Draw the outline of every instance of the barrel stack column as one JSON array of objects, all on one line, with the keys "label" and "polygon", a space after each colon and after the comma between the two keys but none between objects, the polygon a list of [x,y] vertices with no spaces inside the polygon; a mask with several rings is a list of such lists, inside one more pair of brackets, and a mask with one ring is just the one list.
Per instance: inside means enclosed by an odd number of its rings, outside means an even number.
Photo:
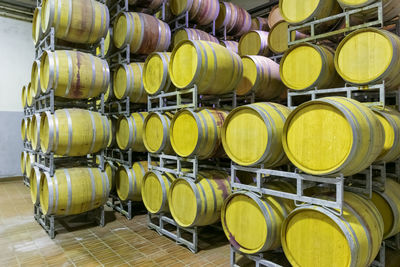
[{"label": "barrel stack column", "polygon": [[[62,0],[48,0],[38,2],[33,23],[32,36],[35,46],[35,57],[32,69],[30,85],[23,92],[23,101],[26,105],[25,114],[30,117],[24,118],[23,123],[26,129],[22,134],[27,151],[24,170],[30,182],[31,195],[34,206],[34,217],[51,238],[55,237],[55,220],[67,220],[85,213],[91,213],[102,227],[105,223],[104,216],[104,206],[110,190],[110,181],[104,170],[104,150],[110,138],[108,121],[103,114],[104,110],[103,99],[110,82],[110,73],[108,64],[104,57],[104,40],[108,31],[109,19],[108,9],[102,1],[87,0],[83,1],[72,1],[72,5]],[[72,12],[71,7],[76,8],[88,7],[87,11],[97,15],[84,17],[80,13]],[[67,16],[61,23],[56,23],[58,16]],[[41,10],[50,14],[46,16]]]},{"label": "barrel stack column", "polygon": [[[234,109],[226,119],[222,129],[222,140],[225,151],[232,160],[231,171],[231,185],[234,193],[224,202],[221,218],[225,233],[231,244],[231,266],[238,266],[236,256],[238,252],[257,264],[269,266],[285,265],[287,261],[294,266],[309,266],[317,262],[324,266],[385,266],[385,243],[399,250],[399,220],[386,214],[397,214],[400,209],[400,202],[393,192],[399,192],[399,169],[398,138],[393,138],[393,133],[399,133],[399,83],[394,74],[398,72],[397,59],[400,38],[397,30],[399,5],[393,1],[378,1],[352,6],[346,1],[321,1],[315,6],[308,6],[301,1],[297,10],[294,1],[279,0],[279,11],[283,20],[273,26],[269,34],[269,48],[283,53],[279,68],[279,76],[287,91],[287,107],[272,103],[257,103]],[[341,241],[336,235],[349,236],[346,230],[341,225],[351,220],[354,224],[351,228],[353,238]],[[332,240],[346,248],[346,252],[333,252]],[[275,251],[283,247],[282,263]],[[242,36],[243,50],[250,48]],[[251,125],[251,132],[245,131],[246,125]],[[361,227],[365,232],[357,232],[356,227]],[[278,31],[286,31],[284,39]],[[257,136],[269,136],[259,140]],[[360,241],[367,238],[368,242]]]}]

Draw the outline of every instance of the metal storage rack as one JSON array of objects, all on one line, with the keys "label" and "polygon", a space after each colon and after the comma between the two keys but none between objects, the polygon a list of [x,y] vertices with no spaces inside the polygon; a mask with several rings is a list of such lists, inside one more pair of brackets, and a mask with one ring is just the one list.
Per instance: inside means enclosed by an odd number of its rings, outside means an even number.
[{"label": "metal storage rack", "polygon": [[[334,177],[319,177],[305,174],[296,169],[295,172],[266,169],[262,166],[250,167],[239,166],[232,162],[231,169],[231,185],[233,189],[250,191],[260,195],[269,195],[294,200],[297,207],[306,204],[321,205],[339,216],[343,210],[343,195],[345,190],[363,194],[370,198],[373,190],[384,190],[386,178],[393,178],[400,182],[400,159],[393,163],[375,163],[361,173],[360,177],[345,177],[341,175]],[[289,26],[288,33],[289,46],[305,42],[316,42],[322,39],[337,37],[355,30],[373,26],[384,26],[382,0],[369,6],[352,10],[346,10],[342,13],[334,16],[312,21],[298,26]],[[388,102],[395,103],[400,110],[400,90],[386,92],[384,81],[383,83],[364,86],[357,86],[346,84],[343,88],[323,89],[316,88],[302,91],[288,90],[288,107],[292,109],[296,107],[297,102],[303,103],[306,96],[311,100],[330,95],[339,95],[365,102],[374,102],[370,105],[385,106]],[[242,253],[231,246],[230,262],[231,266],[239,267],[236,259],[238,254],[245,256],[257,266],[280,267],[282,266],[267,259],[263,253],[252,255]],[[316,184],[332,187],[335,191],[335,199],[331,200],[320,199],[304,195],[304,189]],[[268,189],[264,182],[273,177],[295,181],[296,187],[296,193],[289,193]],[[385,265],[385,247],[389,246],[395,249],[400,249],[400,233],[394,237],[383,242],[379,254],[371,266],[380,267]],[[315,30],[319,25],[340,18],[345,18],[345,28],[325,33],[317,33]],[[367,10],[375,12],[377,19],[357,25],[350,25],[350,16]],[[237,171],[242,171],[256,174],[256,185],[250,185],[242,184],[234,179]],[[301,40],[291,41],[291,32],[305,28],[311,31],[310,37]],[[396,33],[400,34],[400,22],[391,22],[396,24]],[[393,164],[394,171],[389,171],[388,164]],[[303,99],[296,101],[298,97]],[[379,179],[373,179],[376,175]]]}]

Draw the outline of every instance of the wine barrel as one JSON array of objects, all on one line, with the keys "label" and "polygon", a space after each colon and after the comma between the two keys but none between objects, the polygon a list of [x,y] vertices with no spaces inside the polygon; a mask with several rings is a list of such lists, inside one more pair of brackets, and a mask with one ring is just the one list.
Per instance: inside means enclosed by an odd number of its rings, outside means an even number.
[{"label": "wine barrel", "polygon": [[329,267],[340,266],[370,266],[380,250],[384,228],[382,218],[377,209],[371,201],[356,194],[348,192],[344,192],[344,213],[340,216],[322,207],[309,205],[300,207],[291,212],[284,222],[282,227],[281,236],[282,246],[285,254],[292,266],[313,266],[317,261],[319,266]]},{"label": "wine barrel", "polygon": [[108,117],[109,126],[110,136],[109,141],[107,145],[107,148],[112,148],[117,145],[116,140],[116,133],[117,127],[116,129],[117,122],[118,120],[113,116],[109,116],[111,117]]},{"label": "wine barrel", "polygon": [[35,205],[35,204],[39,204],[40,200],[40,181],[42,173],[38,167],[34,166],[31,171],[31,173],[29,177],[30,189],[32,203]]},{"label": "wine barrel", "polygon": [[173,88],[168,71],[168,67],[170,60],[171,53],[165,52],[154,52],[148,56],[144,65],[143,76],[143,80],[144,88],[149,95],[154,95],[160,93],[161,91],[166,92],[170,92]]},{"label": "wine barrel", "polygon": [[375,205],[382,216],[384,224],[384,230],[383,239],[386,239],[396,235],[400,232],[400,197],[398,193],[400,189],[400,184],[395,181],[391,179],[386,179],[385,189],[384,192],[377,190],[373,191],[371,200]]},{"label": "wine barrel", "polygon": [[21,153],[20,160],[20,165],[21,173],[22,175],[26,174],[26,164],[28,156],[28,153],[26,151],[22,151]]},{"label": "wine barrel", "polygon": [[226,28],[226,32],[230,35],[235,36],[240,36],[248,32],[251,28],[252,22],[250,14],[244,9],[230,2],[220,2],[220,11],[216,20],[215,25],[216,29]]},{"label": "wine barrel", "polygon": [[146,152],[146,149],[143,143],[143,126],[145,119],[149,114],[146,112],[139,112],[133,113],[129,117],[123,116],[118,119],[116,127],[117,128],[116,133],[116,139],[118,147],[123,150],[131,149],[136,152]]},{"label": "wine barrel", "polygon": [[53,88],[55,96],[58,96],[73,99],[84,99],[98,96],[102,93],[106,91],[109,86],[110,80],[110,71],[107,61],[99,58],[90,54],[77,51],[59,50],[54,51],[56,52],[44,51],[40,63],[40,84],[43,93],[47,93]]},{"label": "wine barrel", "polygon": [[280,22],[285,20],[282,15],[278,4],[271,9],[271,10],[268,16],[267,22],[268,22],[269,29],[271,29],[275,26],[274,25]]},{"label": "wine barrel", "polygon": [[222,206],[224,201],[231,193],[231,188],[228,180],[230,176],[226,173],[221,171],[208,170],[199,172],[197,182],[191,180],[180,178],[176,179],[171,185],[168,194],[168,202],[170,211],[172,216],[178,225],[182,227],[189,227],[210,225],[219,221],[220,219]]},{"label": "wine barrel", "polygon": [[130,63],[129,65],[123,64],[118,67],[114,74],[114,79],[113,90],[114,94],[117,99],[123,99],[129,96],[129,101],[133,103],[147,103],[147,94],[144,89],[143,80],[143,69],[144,63]]},{"label": "wine barrel", "polygon": [[80,214],[97,208],[105,204],[108,199],[109,193],[109,187],[107,175],[106,173],[102,172],[97,168],[82,168],[56,169],[53,178],[47,173],[43,173],[40,182],[40,202],[42,211],[44,215],[71,215]]},{"label": "wine barrel", "polygon": [[40,142],[41,150],[45,153],[53,152],[57,155],[80,156],[98,152],[102,149],[106,148],[110,137],[109,125],[107,117],[103,116],[99,113],[81,109],[61,109],[55,111],[53,115],[49,112],[42,113],[40,121]]},{"label": "wine barrel", "polygon": [[[289,24],[300,25],[311,21],[316,19],[320,19],[338,14],[338,13],[343,12],[336,0],[318,0],[310,2],[305,2],[302,0],[279,0],[279,9],[282,16]],[[315,27],[319,30],[326,30],[338,23],[339,19],[330,21],[324,24],[320,24],[320,27]]]},{"label": "wine barrel", "polygon": [[21,98],[22,107],[25,108],[27,107],[27,86],[23,85],[25,86],[22,87]]},{"label": "wine barrel", "polygon": [[35,45],[37,45],[41,40],[43,36],[43,33],[41,27],[41,7],[36,7],[33,15],[32,28],[32,38]]},{"label": "wine barrel", "polygon": [[269,31],[270,28],[269,28],[267,19],[266,18],[258,17],[254,17],[256,18],[252,18],[252,22],[250,30],[268,31]]},{"label": "wine barrel", "polygon": [[[277,54],[283,53],[288,50],[288,29],[289,25],[290,24],[285,21],[280,21],[275,24],[271,29],[268,36],[268,48],[273,52]],[[295,31],[291,33],[291,41],[303,39],[307,37],[307,35],[299,32]]]},{"label": "wine barrel", "polygon": [[231,41],[223,40],[220,42],[220,44],[233,52],[237,53],[237,54],[239,53],[238,50],[239,43],[235,41]]},{"label": "wine barrel", "polygon": [[34,94],[31,87],[32,87],[31,82],[30,82],[27,87],[26,90],[27,101],[26,102],[28,107],[32,107],[34,103]]},{"label": "wine barrel", "polygon": [[228,112],[219,110],[204,109],[198,112],[193,111],[188,109],[184,109],[177,112],[172,120],[170,130],[170,139],[172,147],[177,154],[182,157],[190,157],[195,155],[200,159],[206,159],[223,155],[221,143],[221,130],[224,120],[228,116]]},{"label": "wine barrel", "polygon": [[104,167],[104,171],[106,172],[109,182],[110,188],[110,192],[112,192],[115,190],[116,186],[116,173],[118,169],[118,163],[115,163],[111,161],[106,161]]},{"label": "wine barrel", "polygon": [[40,60],[35,60],[32,66],[31,73],[31,88],[34,99],[39,97],[41,93],[40,76]]},{"label": "wine barrel", "polygon": [[337,175],[340,173],[346,176],[352,175],[364,170],[373,163],[382,151],[384,140],[384,133],[381,125],[378,119],[370,109],[359,102],[354,100],[342,97],[328,97],[307,102],[301,105],[291,112],[286,121],[283,131],[283,147],[290,161],[297,167],[306,173],[317,175]]},{"label": "wine barrel", "polygon": [[296,90],[302,90],[315,88],[320,89],[325,89],[339,86],[344,84],[335,70],[334,63],[334,50],[326,46],[320,45],[316,45],[309,43],[304,43],[293,46],[285,52],[280,64],[280,75],[284,84],[291,89]]},{"label": "wine barrel", "polygon": [[144,122],[143,131],[143,141],[146,148],[148,152],[153,153],[160,153],[162,152],[166,154],[170,154],[173,152],[170,141],[170,130],[171,120],[173,116],[172,114],[168,112],[164,114],[158,112],[149,113]]},{"label": "wine barrel", "polygon": [[144,7],[148,8],[152,10],[156,10],[163,4],[164,0],[130,0],[128,1],[129,5],[132,5],[138,7]]},{"label": "wine barrel", "polygon": [[40,130],[41,120],[41,116],[39,113],[35,113],[32,117],[31,121],[30,130],[31,141],[32,149],[35,151],[39,151],[40,149]]},{"label": "wine barrel", "polygon": [[386,90],[397,89],[400,85],[400,76],[398,75],[400,68],[400,37],[390,32],[374,28],[368,28],[355,31],[346,36],[340,43],[336,50],[335,59],[335,66],[338,73],[347,82],[358,85],[367,85],[384,81]]},{"label": "wine barrel", "polygon": [[383,148],[380,154],[376,160],[378,162],[392,162],[400,158],[400,113],[392,108],[387,107],[383,108],[379,107],[373,107],[372,109],[379,120],[383,128],[385,133],[384,144]]},{"label": "wine barrel", "polygon": [[194,21],[199,25],[207,25],[213,22],[217,18],[220,11],[220,8],[218,0],[170,0],[169,2],[172,13],[177,16],[183,13],[188,11],[190,20]]},{"label": "wine barrel", "polygon": [[[383,17],[384,21],[389,21],[397,17],[400,13],[400,3],[396,0],[383,0],[382,3],[383,13]],[[367,6],[380,1],[376,0],[337,0],[342,8],[347,10],[359,8]],[[367,21],[371,19],[376,19],[377,16],[375,7],[374,9],[365,10],[362,12],[357,13],[352,16],[354,16]]]},{"label": "wine barrel", "polygon": [[[295,207],[293,200],[276,198],[277,197],[267,196],[260,197],[252,192],[239,191],[232,194],[226,199],[222,208],[221,217],[221,221],[223,228],[225,234],[232,246],[243,253],[252,254],[263,252],[279,248],[281,245],[280,235],[283,222],[286,217]],[[295,194],[296,190],[291,184],[282,181],[273,181],[268,183],[268,189],[277,190]]]},{"label": "wine barrel", "polygon": [[31,142],[31,123],[32,117],[27,117],[27,121],[26,134],[26,138],[28,142]]},{"label": "wine barrel", "polygon": [[55,36],[60,39],[75,43],[84,43],[93,44],[99,42],[102,38],[106,36],[109,27],[110,19],[108,9],[106,5],[94,0],[43,0],[42,4],[41,21],[41,26],[44,33],[50,32],[51,27],[55,27]]},{"label": "wine barrel", "polygon": [[[115,49],[113,43],[113,29],[110,27],[104,40],[104,56],[107,57],[111,55],[111,54]],[[96,48],[96,56],[101,57],[102,57],[101,45]]]},{"label": "wine barrel", "polygon": [[31,172],[33,168],[34,164],[36,160],[35,154],[29,152],[27,153],[26,162],[26,166],[25,168],[26,172],[26,176],[29,178],[31,176]]},{"label": "wine barrel", "polygon": [[235,53],[218,44],[212,42],[187,40],[179,43],[173,50],[169,67],[169,71],[172,83],[178,88],[188,88],[196,85],[199,94],[225,94],[233,91],[241,79],[243,70],[243,65],[239,56]]},{"label": "wine barrel", "polygon": [[169,212],[168,198],[168,193],[172,182],[176,179],[175,175],[168,173],[162,173],[155,171],[148,171],[143,178],[141,194],[142,194],[142,199],[145,206],[148,211],[153,214],[157,214],[163,212]]},{"label": "wine barrel", "polygon": [[228,116],[225,120],[221,133],[222,143],[225,151],[231,160],[240,165],[247,166],[252,166],[262,164],[267,168],[276,167],[287,163],[288,161],[283,150],[282,143],[282,139],[284,123],[290,112],[288,108],[282,105],[274,103],[256,103],[235,108]]},{"label": "wine barrel", "polygon": [[256,97],[260,99],[266,100],[270,100],[278,98],[284,91],[286,89],[284,85],[281,80],[279,72],[279,64],[268,58],[261,56],[242,56],[243,68],[243,77],[236,90],[237,95],[246,95],[250,93],[250,92],[254,92]]},{"label": "wine barrel", "polygon": [[142,161],[140,162],[135,162],[131,168],[121,165],[118,169],[116,173],[116,177],[115,182],[117,194],[121,201],[142,201],[141,191],[142,185],[142,181],[144,176],[148,170],[148,161]]},{"label": "wine barrel", "polygon": [[27,134],[28,118],[26,117],[24,117],[21,122],[21,137],[22,141],[28,140],[27,139]]},{"label": "wine barrel", "polygon": [[238,50],[239,51],[239,55],[243,56],[248,55],[259,55],[268,56],[270,52],[268,46],[268,38],[269,34],[268,32],[258,31],[251,31],[245,34],[240,38]]},{"label": "wine barrel", "polygon": [[215,37],[201,30],[188,28],[184,28],[175,32],[173,36],[173,45],[174,47],[182,41],[185,40],[200,40],[212,42],[217,43],[219,43],[219,40]]},{"label": "wine barrel", "polygon": [[154,52],[167,50],[170,45],[171,37],[171,32],[168,24],[152,16],[143,13],[127,12],[122,12],[115,18],[113,37],[114,45],[119,49],[127,45],[130,45],[130,53],[135,54],[149,54]]}]

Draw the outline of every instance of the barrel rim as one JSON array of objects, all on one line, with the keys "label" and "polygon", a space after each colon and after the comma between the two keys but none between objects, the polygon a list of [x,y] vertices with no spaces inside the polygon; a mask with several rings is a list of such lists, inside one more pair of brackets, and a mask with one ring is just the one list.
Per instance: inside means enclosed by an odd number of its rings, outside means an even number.
[{"label": "barrel rim", "polygon": [[[129,116],[124,115],[119,117],[116,123],[116,136],[115,134],[116,142],[117,144],[120,149],[125,150],[129,149],[131,146],[132,141],[130,141],[130,136],[134,134],[133,127],[131,124],[130,118],[132,117],[132,114]],[[129,128],[129,134],[127,142],[124,142],[126,145],[124,148],[121,143],[123,142],[121,139],[119,136],[118,132],[120,123],[122,120],[126,120]],[[133,141],[134,143],[134,140]]]},{"label": "barrel rim", "polygon": [[50,92],[52,85],[53,87],[54,79],[54,60],[53,56],[57,51],[61,51],[62,50],[58,50],[53,52],[49,50],[44,50],[40,59],[40,67],[41,65],[43,69],[47,60],[48,64],[49,69],[48,73],[48,77],[45,76],[44,71],[40,71],[39,76],[40,74],[39,85],[40,83],[42,93],[46,94],[46,93]]},{"label": "barrel rim", "polygon": [[[41,173],[40,169],[36,166],[33,166],[32,169],[31,174],[29,178],[30,182],[30,186],[31,198],[33,204],[39,204],[40,200],[40,183]],[[37,182],[39,179],[39,183]],[[35,182],[35,183],[33,182],[34,180]],[[36,187],[33,186],[36,185]]]},{"label": "barrel rim", "polygon": [[[171,121],[170,128],[170,135],[169,133],[170,138],[170,142],[173,149],[177,154],[183,157],[190,157],[196,154],[200,146],[200,141],[202,134],[202,132],[199,126],[201,123],[197,115],[193,110],[189,109],[183,109],[176,112]],[[177,146],[174,140],[174,126],[175,122],[179,116],[184,113],[188,113],[196,122],[198,132],[198,136],[196,145],[192,152],[188,154],[183,154],[185,153],[178,152],[176,148]]]},{"label": "barrel rim", "polygon": [[[115,175],[115,189],[117,194],[120,199],[120,200],[124,201],[128,200],[131,192],[131,185],[132,179],[130,172],[130,168],[124,165],[120,165],[117,169]],[[125,173],[128,178],[129,186],[126,195],[122,195],[122,193],[120,189],[121,187],[117,185],[120,183],[120,176],[121,172],[125,172]]]},{"label": "barrel rim", "polygon": [[22,174],[26,174],[26,165],[27,153],[25,150],[21,152],[20,159],[20,166],[21,172]]},{"label": "barrel rim", "polygon": [[286,237],[287,228],[290,220],[296,215],[303,211],[311,211],[318,212],[325,216],[336,224],[341,231],[345,237],[347,241],[350,254],[350,262],[349,266],[355,266],[357,257],[356,254],[356,250],[355,243],[353,242],[351,234],[348,229],[340,219],[342,218],[325,208],[319,206],[311,205],[306,205],[304,206],[298,207],[291,212],[285,219],[282,224],[281,236],[281,240],[282,248],[287,258],[291,264],[297,263],[294,258],[287,246]]},{"label": "barrel rim", "polygon": [[[330,97],[326,98],[323,98],[309,101],[299,105],[296,109],[292,111],[286,119],[283,130],[282,141],[283,148],[288,159],[296,166],[305,172],[309,174],[316,175],[331,175],[336,174],[343,169],[344,165],[349,161],[349,157],[355,149],[354,142],[355,134],[355,130],[352,122],[344,112],[338,107],[334,105],[334,102],[329,101]],[[289,125],[294,116],[303,108],[315,104],[328,105],[332,107],[339,112],[344,116],[351,127],[353,136],[353,143],[351,147],[351,151],[348,152],[346,156],[338,165],[326,170],[317,171],[307,168],[297,161],[294,156],[291,152],[288,147],[287,138],[287,134]],[[343,98],[341,97],[334,97],[337,98]]]},{"label": "barrel rim", "polygon": [[38,98],[39,97],[41,92],[40,79],[40,60],[35,60],[32,65],[31,70],[31,84],[33,85],[32,87],[34,91],[34,98]]},{"label": "barrel rim", "polygon": [[[222,144],[226,154],[227,154],[230,159],[238,164],[245,166],[252,166],[260,163],[263,162],[268,155],[272,145],[272,140],[269,140],[263,154],[258,160],[254,162],[248,163],[243,162],[233,155],[227,143],[226,138],[226,133],[229,122],[234,116],[236,113],[247,109],[252,111],[256,113],[264,122],[267,127],[266,126],[269,136],[268,135],[269,138],[272,134],[271,129],[269,120],[264,117],[260,112],[259,110],[254,107],[254,104],[248,104],[250,105],[241,106],[236,108],[229,113],[224,122],[221,129],[221,136]],[[258,103],[261,104],[266,104],[264,103]]]},{"label": "barrel rim", "polygon": [[[258,252],[263,251],[269,247],[272,240],[268,243],[268,237],[271,232],[272,234],[270,219],[267,215],[268,212],[262,203],[262,201],[255,193],[242,190],[233,193],[228,196],[224,201],[221,210],[221,224],[223,228],[224,232],[232,246],[244,253],[249,254],[254,254]],[[230,236],[233,236],[229,230],[226,224],[226,217],[225,215],[226,209],[230,201],[237,195],[243,195],[249,197],[252,201],[256,203],[262,211],[266,224],[267,232],[265,236],[265,242],[259,247],[255,249],[249,249],[245,248],[235,241],[231,241]],[[236,246],[239,245],[239,247]]]},{"label": "barrel rim", "polygon": [[118,42],[117,44],[115,37],[118,35],[114,34],[113,38],[113,42],[115,46],[115,47],[119,49],[123,47],[123,46],[130,45],[130,39],[128,35],[129,33],[128,29],[129,27],[129,22],[130,20],[129,13],[137,13],[135,12],[128,12],[122,11],[124,12],[121,12],[115,17],[113,25],[113,30],[115,30],[119,21],[119,19],[123,16],[125,17],[127,24],[127,32],[122,36],[125,36],[122,43]]},{"label": "barrel rim", "polygon": [[[176,222],[176,223],[185,228],[194,226],[198,220],[199,216],[199,210],[201,210],[201,200],[199,192],[193,180],[189,180],[184,178],[179,177],[172,182],[169,189],[167,199],[168,199],[169,209],[172,216]],[[173,190],[176,185],[181,182],[186,183],[190,186],[190,187],[196,199],[196,206],[195,211],[196,215],[192,222],[189,224],[182,223],[180,219],[176,217],[175,212],[174,206],[171,204],[173,203],[172,198]]]},{"label": "barrel rim", "polygon": [[[146,117],[143,124],[143,142],[147,150],[151,153],[161,153],[164,149],[166,147],[168,136],[168,125],[164,125],[164,115],[159,112],[149,112],[148,116],[146,116]],[[146,130],[148,122],[152,116],[156,116],[161,122],[163,126],[163,133],[161,146],[156,150],[152,149],[149,144],[147,140]]]},{"label": "barrel rim", "polygon": [[[168,68],[169,62],[166,62],[163,56],[165,54],[163,53],[168,53],[170,52],[154,52],[147,56],[143,68],[143,85],[146,92],[150,95],[155,95],[159,93],[164,89],[167,84],[168,77],[169,75]],[[164,71],[162,80],[159,87],[156,91],[151,91],[146,88],[150,87],[148,85],[146,71],[147,73],[147,67],[150,61],[153,57],[157,57],[161,59],[161,60],[164,64],[163,67]]]},{"label": "barrel rim", "polygon": [[[51,152],[53,148],[54,138],[54,120],[57,118],[48,111],[41,113],[39,136],[40,140],[41,140],[40,145],[41,151],[44,153],[49,153]],[[45,131],[41,128],[45,126],[45,123],[48,129],[49,130]],[[48,139],[45,139],[44,136],[46,134],[48,135]],[[56,131],[58,130],[57,128]]]},{"label": "barrel rim", "polygon": [[[41,25],[38,25],[38,18],[41,18],[41,7],[36,7],[34,11],[32,25],[32,36],[33,42],[36,46],[40,41],[40,38],[42,34],[42,32]],[[38,26],[41,28],[37,29]],[[37,35],[37,31],[39,31],[38,33]]]},{"label": "barrel rim", "polygon": [[354,82],[346,76],[340,68],[339,65],[339,57],[341,50],[348,40],[360,33],[369,32],[374,32],[381,35],[382,36],[391,43],[393,43],[389,36],[386,34],[391,32],[386,31],[386,30],[369,27],[369,28],[360,29],[352,32],[350,34],[346,35],[344,39],[340,42],[336,49],[336,51],[334,55],[334,63],[336,71],[342,78],[344,80],[352,84],[361,85],[373,84],[383,79],[387,76],[389,71],[395,62],[396,61],[394,56],[392,53],[392,57],[388,67],[376,78],[370,81],[362,82]]},{"label": "barrel rim", "polygon": [[[284,84],[284,85],[293,90],[302,91],[314,88],[316,88],[316,86],[319,82],[321,78],[326,72],[326,65],[323,60],[324,56],[325,57],[322,51],[321,47],[325,47],[322,45],[317,45],[307,42],[303,42],[305,43],[300,43],[290,47],[290,48],[285,51],[281,60],[280,65],[279,71],[281,79]],[[285,79],[285,75],[283,75],[283,66],[285,61],[291,52],[300,47],[307,47],[305,46],[313,48],[320,55],[322,64],[321,69],[317,78],[312,84],[307,87],[303,88],[293,88],[287,81],[287,79]]]},{"label": "barrel rim", "polygon": [[[54,192],[51,190],[53,186],[53,182],[52,181],[49,173],[47,172],[43,172],[41,173],[40,184],[40,206],[42,211],[44,215],[51,214],[53,211]],[[43,188],[47,186],[48,195],[44,195],[43,192]],[[56,179],[56,177],[54,174],[54,179]]]}]

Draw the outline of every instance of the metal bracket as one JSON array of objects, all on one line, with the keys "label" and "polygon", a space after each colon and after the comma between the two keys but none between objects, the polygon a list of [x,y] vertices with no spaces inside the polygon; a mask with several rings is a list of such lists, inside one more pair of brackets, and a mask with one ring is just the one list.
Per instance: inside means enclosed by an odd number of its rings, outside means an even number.
[{"label": "metal bracket", "polygon": [[254,263],[256,267],[264,266],[267,267],[284,267],[280,265],[266,259],[264,257],[262,253],[255,255],[245,254],[238,251],[231,246],[230,249],[230,266],[233,267],[241,267],[241,266],[237,264],[236,258],[237,254],[242,255],[246,257]]},{"label": "metal bracket", "polygon": [[125,202],[121,201],[118,196],[110,194],[110,200],[106,203],[108,207],[109,207],[118,212],[124,216],[129,220],[131,220],[133,217],[132,209],[133,203],[133,201],[129,200]]}]

